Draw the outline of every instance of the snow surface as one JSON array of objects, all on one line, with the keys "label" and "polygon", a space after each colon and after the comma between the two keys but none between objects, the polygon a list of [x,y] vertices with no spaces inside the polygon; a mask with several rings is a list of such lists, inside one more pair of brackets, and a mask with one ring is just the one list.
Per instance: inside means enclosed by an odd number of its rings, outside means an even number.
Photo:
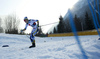
[{"label": "snow surface", "polygon": [[[0,36],[0,59],[84,59],[80,50],[77,43],[75,38],[73,37],[75,36],[65,37],[37,37],[35,38],[36,42],[36,47],[34,48],[29,49],[28,47],[31,45],[30,39],[25,35],[21,35],[9,34],[5,34],[1,33]],[[79,36],[79,38],[81,42],[83,48],[85,52],[88,57],[88,59],[100,59],[100,40],[98,40],[99,36],[97,35],[90,35],[92,36],[88,35],[90,36]],[[9,45],[9,47],[1,47],[4,45]]]}]

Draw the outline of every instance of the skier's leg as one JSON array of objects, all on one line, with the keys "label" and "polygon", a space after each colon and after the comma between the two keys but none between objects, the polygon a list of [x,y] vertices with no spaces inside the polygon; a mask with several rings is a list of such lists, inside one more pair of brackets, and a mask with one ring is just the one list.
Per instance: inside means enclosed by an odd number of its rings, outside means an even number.
[{"label": "skier's leg", "polygon": [[36,29],[33,33],[33,37],[34,36],[36,35],[38,31]]},{"label": "skier's leg", "polygon": [[31,33],[30,38],[32,44],[33,45],[28,48],[35,47],[35,39],[34,35],[36,35],[37,31],[34,31],[34,28]]},{"label": "skier's leg", "polygon": [[30,35],[30,41],[31,39],[32,46],[28,47],[30,48],[35,47],[35,36],[34,38],[33,34]]},{"label": "skier's leg", "polygon": [[34,36],[36,35],[37,31],[37,30],[33,32],[32,35],[32,42],[33,40],[32,44],[35,48],[36,45],[35,44],[35,37]]},{"label": "skier's leg", "polygon": [[35,36],[34,38],[32,33],[30,36],[30,40],[32,44],[35,39]]}]

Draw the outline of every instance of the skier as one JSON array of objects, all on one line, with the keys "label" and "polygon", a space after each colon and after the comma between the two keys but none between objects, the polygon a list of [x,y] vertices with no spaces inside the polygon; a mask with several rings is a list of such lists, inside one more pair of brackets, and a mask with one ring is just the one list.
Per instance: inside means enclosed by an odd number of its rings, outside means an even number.
[{"label": "skier", "polygon": [[33,27],[33,29],[30,35],[30,39],[32,44],[33,45],[28,48],[31,48],[36,46],[35,43],[35,37],[34,37],[39,30],[39,21],[37,20],[31,19],[27,19],[29,18],[25,17],[24,20],[26,24],[25,28],[22,30],[20,31],[22,32],[26,30],[27,28],[27,26],[29,26]]}]

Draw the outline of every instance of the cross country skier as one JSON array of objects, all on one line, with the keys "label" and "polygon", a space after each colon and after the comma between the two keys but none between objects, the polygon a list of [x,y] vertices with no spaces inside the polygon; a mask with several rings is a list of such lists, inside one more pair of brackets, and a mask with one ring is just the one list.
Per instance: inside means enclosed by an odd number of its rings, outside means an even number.
[{"label": "cross country skier", "polygon": [[33,45],[28,48],[36,47],[35,46],[35,37],[34,37],[39,30],[38,28],[39,26],[39,21],[37,20],[31,19],[27,19],[29,18],[25,17],[24,20],[26,24],[25,28],[22,30],[20,31],[22,32],[26,30],[27,28],[27,26],[29,26],[33,27],[33,29],[30,35],[30,39],[32,44]]}]

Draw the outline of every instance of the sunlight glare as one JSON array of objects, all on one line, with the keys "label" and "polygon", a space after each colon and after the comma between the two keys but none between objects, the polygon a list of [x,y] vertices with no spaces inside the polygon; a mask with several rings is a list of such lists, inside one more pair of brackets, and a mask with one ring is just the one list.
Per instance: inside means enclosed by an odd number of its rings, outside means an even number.
[{"label": "sunlight glare", "polygon": [[68,3],[68,8],[73,8],[74,4],[78,2],[80,0],[69,0]]}]

